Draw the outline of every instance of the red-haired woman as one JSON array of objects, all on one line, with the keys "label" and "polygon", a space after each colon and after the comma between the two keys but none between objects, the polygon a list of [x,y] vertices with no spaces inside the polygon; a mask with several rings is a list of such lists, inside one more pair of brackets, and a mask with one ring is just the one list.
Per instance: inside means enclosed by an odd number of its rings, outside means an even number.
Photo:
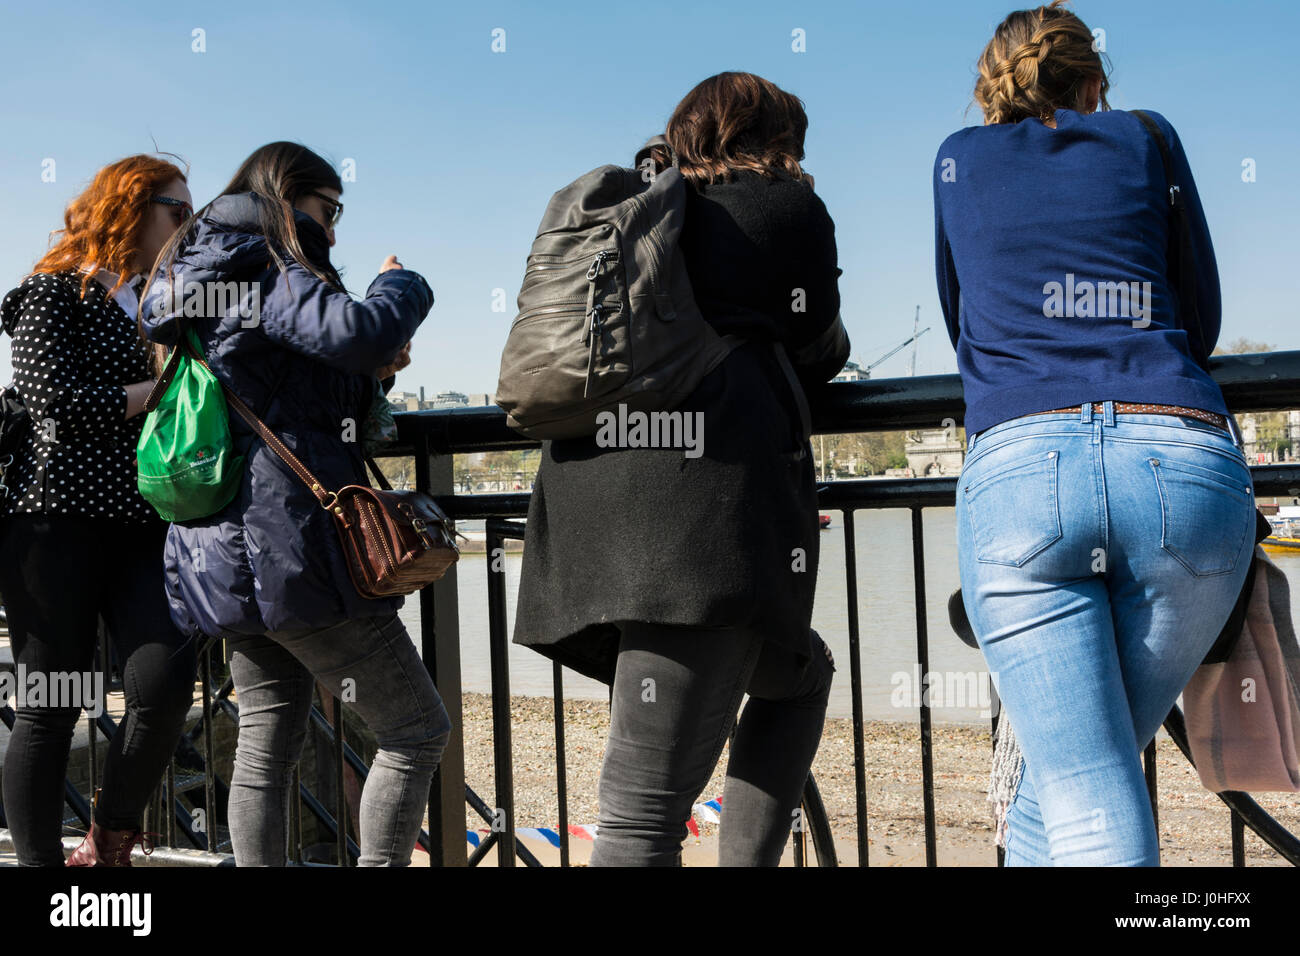
[{"label": "red-haired woman", "polygon": [[[128,865],[132,847],[141,840],[141,813],[170,759],[192,701],[196,650],[170,621],[163,576],[163,545],[167,527],[136,490],[135,448],[140,434],[142,405],[152,386],[147,350],[136,332],[138,278],[147,274],[168,237],[188,220],[193,207],[183,172],[167,161],[140,154],[106,166],[68,207],[56,242],[0,306],[0,322],[11,337],[15,384],[32,422],[3,481],[8,490],[0,507],[0,579],[18,677],[32,687],[42,674],[50,695],[20,695],[4,766],[3,807],[20,865],[63,865],[62,808],[69,750],[81,709],[103,704],[102,696],[87,690],[100,616],[109,628],[122,668],[126,713],[108,747],[90,833],[66,865]],[[67,699],[52,692],[79,682],[83,692]]]}]

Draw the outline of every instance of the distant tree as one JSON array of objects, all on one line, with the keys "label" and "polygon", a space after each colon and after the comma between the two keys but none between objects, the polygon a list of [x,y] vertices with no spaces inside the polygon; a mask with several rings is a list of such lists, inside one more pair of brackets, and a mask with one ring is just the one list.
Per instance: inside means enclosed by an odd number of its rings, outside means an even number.
[{"label": "distant tree", "polygon": [[816,436],[812,440],[815,469],[821,475],[821,460],[824,446],[828,474],[833,471],[848,473],[850,460],[854,462],[853,474],[866,475],[877,474],[891,466],[890,461],[903,457],[905,434],[901,432],[879,432]]},{"label": "distant tree", "polygon": [[1216,347],[1212,354],[1246,354],[1270,352],[1276,349],[1274,345],[1249,340],[1243,337],[1239,337],[1230,343]]},{"label": "distant tree", "polygon": [[381,471],[392,486],[396,488],[407,487],[414,487],[415,478],[414,473],[414,457],[396,458],[376,458]]}]

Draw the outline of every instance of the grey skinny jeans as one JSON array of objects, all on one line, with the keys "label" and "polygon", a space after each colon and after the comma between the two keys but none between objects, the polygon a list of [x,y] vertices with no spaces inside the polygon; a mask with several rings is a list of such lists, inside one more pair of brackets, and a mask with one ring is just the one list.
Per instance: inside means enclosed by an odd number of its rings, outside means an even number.
[{"label": "grey skinny jeans", "polygon": [[275,632],[229,640],[230,666],[240,712],[238,741],[229,799],[229,822],[236,866],[283,866],[287,863],[288,839],[287,815],[292,771],[301,754],[307,730],[314,684],[317,678],[357,714],[376,735],[379,748],[362,791],[360,811],[360,866],[407,866],[417,839],[429,795],[430,783],[450,735],[451,719],[400,619],[395,615],[348,621],[323,629]]},{"label": "grey skinny jeans", "polygon": [[776,866],[789,836],[821,735],[835,665],[817,632],[811,632],[812,659],[801,669],[791,654],[748,629],[687,627],[631,623],[620,625],[621,638],[612,693],[610,730],[599,786],[599,827],[590,866],[678,866],[692,806],[713,774],[745,693],[751,695],[738,722],[727,766],[721,813],[719,860],[720,866]]}]

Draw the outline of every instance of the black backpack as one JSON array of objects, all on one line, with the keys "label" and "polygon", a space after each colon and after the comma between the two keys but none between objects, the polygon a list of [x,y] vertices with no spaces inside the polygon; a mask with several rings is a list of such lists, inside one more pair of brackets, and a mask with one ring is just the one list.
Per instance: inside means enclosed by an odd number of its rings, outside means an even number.
[{"label": "black backpack", "polygon": [[[628,411],[667,412],[679,406],[742,339],[718,334],[702,315],[694,299],[678,240],[685,217],[686,189],[676,157],[663,136],[650,139],[637,156],[634,170],[610,164],[589,172],[552,196],[532,246],[518,298],[518,310],[503,352],[496,398],[513,429],[538,440],[589,436],[598,432],[596,416],[624,404]],[[656,174],[649,162],[652,145],[667,150],[673,165]]]}]

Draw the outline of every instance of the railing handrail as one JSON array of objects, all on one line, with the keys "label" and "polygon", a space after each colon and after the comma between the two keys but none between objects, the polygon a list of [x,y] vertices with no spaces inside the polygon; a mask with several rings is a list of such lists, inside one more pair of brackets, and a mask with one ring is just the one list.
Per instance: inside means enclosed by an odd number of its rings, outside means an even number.
[{"label": "railing handrail", "polygon": [[[942,428],[949,418],[954,426],[962,425],[965,407],[959,375],[951,374],[827,384],[809,392],[814,434],[846,434],[926,427]],[[455,453],[536,448],[540,443],[508,428],[505,413],[497,405],[476,407],[395,412],[400,442],[383,453],[385,457],[412,455],[418,442],[427,438],[430,453]],[[1300,408],[1300,351],[1272,352],[1213,356],[1210,372],[1223,391],[1228,407],[1236,414]]]},{"label": "railing handrail", "polygon": [[[451,455],[458,453],[536,448],[541,444],[510,429],[503,409],[487,406],[396,413],[400,442],[384,451],[383,457],[415,456],[417,487],[434,492],[453,519],[485,519],[489,535],[501,532],[502,519],[525,517],[531,493],[456,494]],[[957,427],[965,417],[960,376],[941,375],[847,383],[829,383],[809,391],[814,435]],[[952,506],[958,479],[951,476],[932,478],[882,478],[828,481],[819,486],[818,508],[842,510],[846,536],[851,542],[855,509],[899,506],[911,510],[917,623],[918,659],[928,668],[928,650],[921,515],[924,508]],[[1210,371],[1234,414],[1300,409],[1300,350],[1213,357]],[[1280,826],[1246,794],[1220,794],[1231,810],[1233,863],[1239,866],[1245,863],[1244,833],[1247,827],[1290,862],[1297,863],[1295,836]],[[854,681],[855,797],[859,836],[867,830],[859,680],[856,566],[851,549],[845,553],[848,582],[851,673]],[[494,740],[508,737],[508,698],[504,661],[504,606],[500,592],[488,613],[492,621]],[[928,705],[921,703],[921,718],[927,866],[937,863]],[[1251,467],[1256,494],[1300,496],[1300,463]],[[454,647],[459,633],[454,605],[434,622],[424,621],[424,613],[440,608],[436,602],[422,603],[422,636],[426,654],[442,644],[433,637],[443,627]],[[1145,751],[1147,782],[1155,812],[1155,741]],[[556,665],[557,737],[562,737],[559,670]],[[866,843],[859,844],[859,864],[868,865]],[[443,592],[455,602],[454,574]],[[1136,400],[1139,396],[1096,396],[1092,399]],[[448,658],[459,674],[459,657],[453,654]],[[439,789],[444,802],[454,785]],[[489,592],[497,581],[489,574]],[[504,799],[513,804],[509,786]],[[561,861],[568,862],[563,843]],[[471,864],[482,857],[477,850]]]}]

